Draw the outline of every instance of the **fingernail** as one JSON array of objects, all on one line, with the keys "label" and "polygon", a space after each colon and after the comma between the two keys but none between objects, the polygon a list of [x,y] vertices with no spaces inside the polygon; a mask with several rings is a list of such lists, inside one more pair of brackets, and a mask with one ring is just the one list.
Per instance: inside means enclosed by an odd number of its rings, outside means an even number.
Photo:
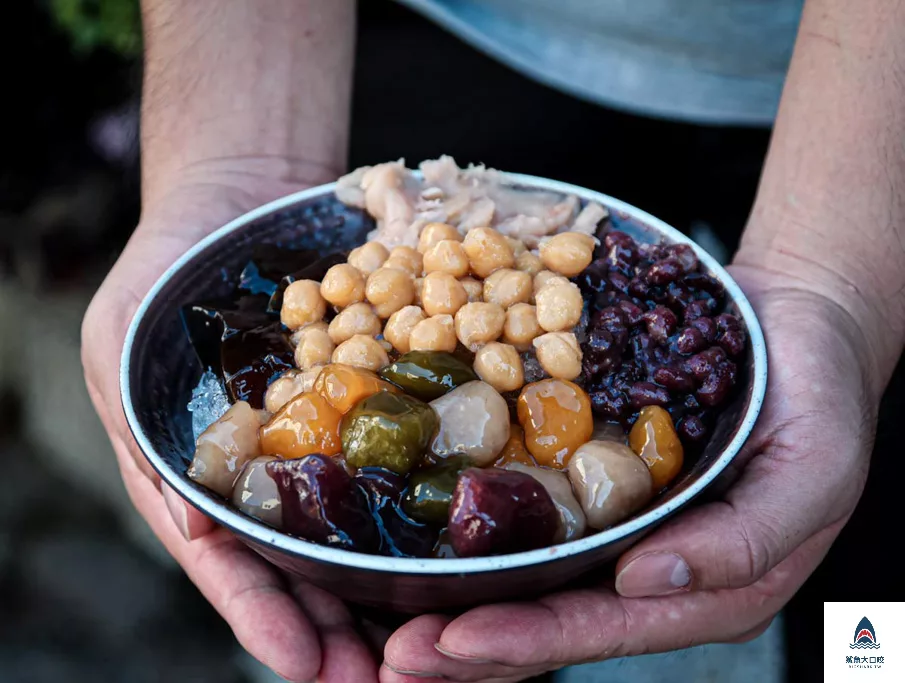
[{"label": "fingernail", "polygon": [[181,498],[171,487],[161,482],[161,491],[168,510],[173,520],[180,532],[187,541],[193,540],[190,533],[188,521],[188,513],[185,502]]},{"label": "fingernail", "polygon": [[451,680],[443,674],[411,670],[398,668],[388,664],[384,660],[383,666],[397,674],[418,678],[434,678],[444,680]]},{"label": "fingernail", "polygon": [[691,581],[691,572],[686,562],[679,556],[673,553],[656,552],[643,555],[631,561],[616,577],[615,586],[618,593],[625,597],[635,598],[666,595],[687,588]]},{"label": "fingernail", "polygon": [[439,653],[450,659],[460,662],[479,664],[499,664],[493,660],[452,652],[444,648],[438,643],[433,646]]}]

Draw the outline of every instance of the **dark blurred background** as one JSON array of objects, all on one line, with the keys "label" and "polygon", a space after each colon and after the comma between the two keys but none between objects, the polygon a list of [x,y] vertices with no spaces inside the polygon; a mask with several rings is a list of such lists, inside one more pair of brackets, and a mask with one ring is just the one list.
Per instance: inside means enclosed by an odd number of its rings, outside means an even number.
[{"label": "dark blurred background", "polygon": [[[132,231],[139,214],[138,111],[141,77],[141,35],[137,0],[40,0],[30,3],[4,3],[0,12],[0,59],[5,93],[0,134],[0,461],[3,471],[0,505],[0,679],[3,683],[193,681],[266,683],[275,679],[241,652],[224,625],[173,564],[128,504],[109,445],[85,392],[79,356],[79,325],[86,305]],[[734,249],[752,201],[768,131],[702,128],[629,117],[574,100],[516,75],[388,0],[361,2],[350,166],[405,156],[412,163],[449,152],[461,163],[473,162],[580,183],[637,204],[691,234],[723,259]],[[823,600],[885,600],[898,594],[898,566],[890,560],[895,542],[875,520],[888,520],[894,461],[901,453],[889,422],[902,410],[903,376],[901,367],[884,405],[878,448],[864,501],[829,558],[790,605],[770,641],[746,652],[774,670],[784,655],[788,681],[820,680]],[[567,680],[622,680],[631,674],[627,664],[616,674],[590,673]],[[676,680],[680,666],[657,677],[635,677],[636,682]],[[869,565],[870,584],[856,579],[864,563]],[[712,657],[737,658],[731,649]]]}]

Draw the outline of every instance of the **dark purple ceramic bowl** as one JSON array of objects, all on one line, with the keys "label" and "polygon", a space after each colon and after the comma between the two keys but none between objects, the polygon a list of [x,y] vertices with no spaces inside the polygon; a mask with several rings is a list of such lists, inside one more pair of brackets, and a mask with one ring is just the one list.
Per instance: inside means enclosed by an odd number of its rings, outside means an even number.
[{"label": "dark purple ceramic bowl", "polygon": [[349,248],[361,242],[372,225],[369,217],[336,201],[332,184],[309,189],[266,204],[218,229],[183,255],[157,282],[140,305],[127,334],[121,365],[121,392],[125,415],[139,447],[163,480],[191,504],[234,533],[256,551],[283,570],[300,576],[344,599],[364,605],[410,613],[441,610],[532,595],[558,588],[613,560],[658,525],[698,497],[717,480],[725,484],[731,465],[753,427],[764,398],[767,374],[765,343],[753,310],[736,283],[716,261],[678,231],[628,204],[583,188],[539,178],[513,174],[508,177],[517,186],[576,194],[583,202],[596,201],[609,208],[614,225],[639,240],[691,243],[705,270],[723,283],[733,311],[744,320],[750,339],[747,361],[740,375],[740,391],[720,418],[704,454],[663,494],[642,511],[611,529],[568,543],[517,554],[465,559],[411,559],[362,554],[315,544],[280,532],[250,518],[185,475],[193,453],[191,418],[186,406],[203,371],[183,328],[179,313],[183,304],[228,295],[234,285],[225,274],[239,274],[256,244],[277,244],[325,251],[334,246]]}]

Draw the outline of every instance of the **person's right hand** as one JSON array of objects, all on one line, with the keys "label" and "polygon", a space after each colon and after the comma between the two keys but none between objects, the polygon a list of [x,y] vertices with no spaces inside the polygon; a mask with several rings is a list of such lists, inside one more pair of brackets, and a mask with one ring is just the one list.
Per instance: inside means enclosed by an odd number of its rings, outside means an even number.
[{"label": "person's right hand", "polygon": [[[275,181],[234,168],[194,172],[165,197],[144,208],[138,228],[91,303],[82,326],[82,357],[89,393],[115,449],[124,484],[136,508],[196,586],[231,627],[241,646],[286,680],[337,683],[377,681],[377,664],[346,607],[339,599],[296,578],[284,576],[225,529],[218,528],[158,479],[132,438],[121,406],[118,369],[126,330],[142,298],[165,269],[206,234],[256,205],[323,180],[321,174],[313,174],[308,183]],[[383,643],[373,643],[379,653]]]}]

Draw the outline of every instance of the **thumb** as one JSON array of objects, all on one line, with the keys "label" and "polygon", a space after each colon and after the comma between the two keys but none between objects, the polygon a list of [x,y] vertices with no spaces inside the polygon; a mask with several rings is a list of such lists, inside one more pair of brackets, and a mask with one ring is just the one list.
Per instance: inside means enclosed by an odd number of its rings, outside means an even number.
[{"label": "thumb", "polygon": [[845,477],[819,476],[807,471],[807,462],[786,460],[782,465],[777,464],[776,453],[763,453],[750,462],[744,476],[723,501],[715,502],[686,512],[623,555],[617,563],[615,589],[621,596],[634,598],[656,596],[689,590],[708,590],[741,588],[758,581],[807,539],[823,529],[840,531],[854,504],[846,505]]}]

